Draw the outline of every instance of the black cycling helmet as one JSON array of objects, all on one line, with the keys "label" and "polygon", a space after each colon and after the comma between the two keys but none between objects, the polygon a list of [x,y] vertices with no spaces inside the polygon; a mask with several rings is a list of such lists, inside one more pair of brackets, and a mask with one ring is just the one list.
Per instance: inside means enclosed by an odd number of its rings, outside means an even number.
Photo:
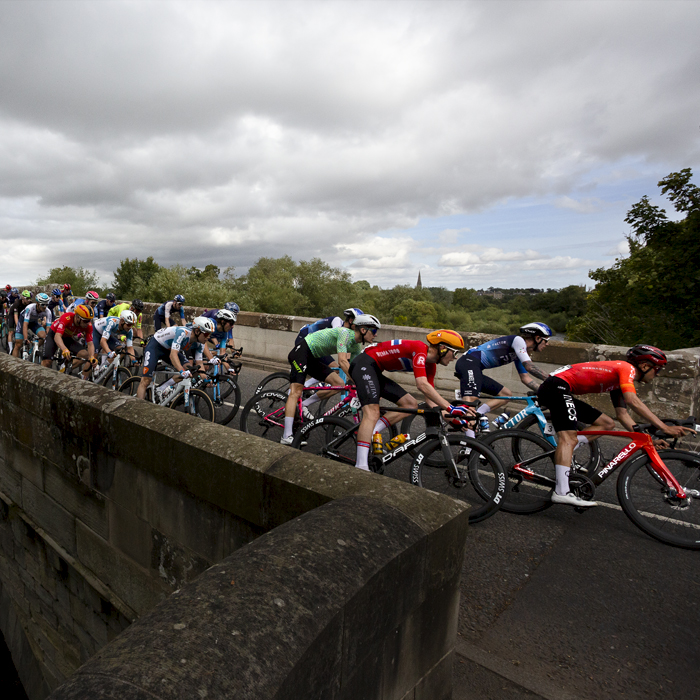
[{"label": "black cycling helmet", "polygon": [[114,302],[116,301],[116,297],[115,294],[110,292],[105,295],[105,299],[109,301]]},{"label": "black cycling helmet", "polygon": [[639,344],[629,349],[626,356],[628,362],[636,366],[643,362],[647,362],[660,369],[667,364],[667,358],[664,352],[653,346]]},{"label": "black cycling helmet", "polygon": [[144,302],[142,300],[138,299],[134,299],[131,304],[136,310],[140,312],[143,311],[144,306]]}]

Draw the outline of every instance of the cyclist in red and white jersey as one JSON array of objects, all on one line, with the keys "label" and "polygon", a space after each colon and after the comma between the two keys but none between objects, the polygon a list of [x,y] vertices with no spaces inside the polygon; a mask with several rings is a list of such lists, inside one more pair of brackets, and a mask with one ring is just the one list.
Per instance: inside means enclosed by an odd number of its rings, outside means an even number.
[{"label": "cyclist in red and white jersey", "polygon": [[[97,363],[93,342],[92,325],[94,314],[91,307],[87,305],[79,305],[74,312],[66,312],[53,322],[48,332],[44,346],[42,365],[50,368],[57,347],[65,357],[69,358],[71,354],[88,360],[82,367],[82,379],[88,379],[90,366]],[[82,343],[76,336],[83,335],[86,344]],[[80,363],[76,360],[74,366]]]},{"label": "cyclist in red and white jersey", "polygon": [[421,391],[430,406],[438,406],[454,416],[466,416],[474,411],[465,407],[453,406],[437,392],[434,386],[434,379],[438,364],[449,365],[464,348],[463,337],[454,331],[444,329],[430,332],[426,338],[429,345],[421,341],[399,339],[380,343],[367,349],[354,358],[350,366],[350,375],[355,383],[363,412],[363,416],[357,435],[356,467],[368,471],[368,458],[372,436],[402,419],[406,414],[392,411],[380,418],[380,399],[384,398],[404,408],[417,408],[418,404],[415,398],[394,381],[384,376],[384,372],[396,371],[413,372],[417,388]]},{"label": "cyclist in red and white jersey", "polygon": [[615,430],[614,420],[583,401],[573,398],[576,394],[609,393],[618,420],[626,430],[633,431],[635,423],[627,409],[631,408],[646,421],[673,437],[680,437],[691,430],[678,426],[667,426],[637,396],[634,382],[650,383],[667,363],[666,355],[660,349],[646,345],[636,345],[627,352],[627,361],[586,362],[563,367],[555,371],[542,384],[537,393],[538,402],[549,409],[553,425],[557,433],[557,449],[555,453],[556,485],[551,501],[581,507],[595,506],[597,502],[580,499],[569,491],[569,472],[574,450],[579,442],[587,442],[586,436],[577,436],[577,423],[581,421],[595,430]]}]

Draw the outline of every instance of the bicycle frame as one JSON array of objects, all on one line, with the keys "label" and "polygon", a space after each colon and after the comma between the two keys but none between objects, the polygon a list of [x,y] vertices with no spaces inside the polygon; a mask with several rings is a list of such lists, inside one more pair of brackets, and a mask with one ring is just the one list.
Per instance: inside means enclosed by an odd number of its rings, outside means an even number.
[{"label": "bicycle frame", "polygon": [[[591,436],[607,436],[617,438],[626,439],[630,441],[617,455],[604,466],[600,467],[587,476],[593,483],[596,488],[622,465],[640,452],[646,453],[653,468],[655,477],[672,492],[672,496],[681,500],[687,499],[686,492],[660,458],[650,435],[632,432],[596,430],[578,431],[578,435]],[[542,458],[543,453],[514,465],[512,469],[527,481],[554,488],[555,481],[534,472],[528,468],[529,464]]]},{"label": "bicycle frame", "polygon": [[[517,429],[519,424],[527,417],[534,414],[538,422],[542,435],[553,447],[557,447],[556,434],[552,425],[546,418],[542,410],[534,396],[507,396],[508,401],[524,401],[528,403],[523,409],[509,419],[502,427],[502,429]],[[488,396],[482,398],[495,399],[502,399],[505,397],[496,397]]]}]

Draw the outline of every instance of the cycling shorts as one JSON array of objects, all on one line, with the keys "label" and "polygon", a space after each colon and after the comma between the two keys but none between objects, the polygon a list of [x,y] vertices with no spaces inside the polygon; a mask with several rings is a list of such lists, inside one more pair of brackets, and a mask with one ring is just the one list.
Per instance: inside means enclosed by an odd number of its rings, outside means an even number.
[{"label": "cycling shorts", "polygon": [[[169,364],[170,360],[170,349],[162,346],[154,337],[148,342],[144,351],[143,366],[142,376],[150,377],[154,375],[158,361],[161,360]],[[182,356],[180,359],[182,364]]]},{"label": "cycling shorts", "polygon": [[290,373],[290,383],[305,384],[307,374],[319,381],[324,381],[333,372],[328,365],[323,362],[323,358],[314,358],[304,338],[302,341],[296,345],[288,355],[288,360],[291,366]]},{"label": "cycling shorts", "polygon": [[589,425],[595,422],[602,413],[587,403],[573,397],[569,384],[564,380],[556,376],[549,376],[540,386],[537,393],[537,399],[540,405],[549,409],[553,426],[556,431],[577,431],[579,422]]},{"label": "cycling shorts", "polygon": [[474,351],[460,357],[455,366],[455,376],[459,378],[461,397],[478,397],[482,391],[492,395],[498,395],[503,388],[503,385],[491,378],[483,374],[480,351]]},{"label": "cycling shorts", "polygon": [[[32,332],[37,335],[42,332],[45,332],[46,329],[37,322],[33,321],[28,323],[28,329]],[[15,329],[15,340],[19,341],[23,340],[23,328],[24,322],[20,326]]]},{"label": "cycling shorts", "polygon": [[[46,336],[43,349],[42,359],[47,360],[52,360],[58,347],[55,340],[55,333],[53,330],[49,330]],[[81,351],[86,349],[86,345],[82,342],[70,336],[63,335],[63,342],[65,346],[73,355],[77,355]]]},{"label": "cycling shorts", "polygon": [[385,377],[373,358],[361,352],[350,364],[350,375],[356,386],[358,397],[362,405],[379,404],[381,397],[396,404],[408,392],[393,380]]}]

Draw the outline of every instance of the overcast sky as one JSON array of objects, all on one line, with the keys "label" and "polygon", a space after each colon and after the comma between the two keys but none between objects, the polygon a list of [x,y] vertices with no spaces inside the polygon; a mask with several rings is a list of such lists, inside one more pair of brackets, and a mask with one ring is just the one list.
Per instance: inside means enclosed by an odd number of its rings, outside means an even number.
[{"label": "overcast sky", "polygon": [[424,285],[557,287],[586,282],[589,269],[610,264],[624,251],[625,212],[646,193],[659,204],[657,181],[669,173],[691,166],[700,185],[700,1],[425,2],[169,1],[95,2],[0,0],[0,283],[27,284],[57,265],[85,266],[108,282],[121,259],[152,256],[161,264],[234,266],[239,274],[261,256],[319,257],[381,287],[414,282],[420,269]]}]

